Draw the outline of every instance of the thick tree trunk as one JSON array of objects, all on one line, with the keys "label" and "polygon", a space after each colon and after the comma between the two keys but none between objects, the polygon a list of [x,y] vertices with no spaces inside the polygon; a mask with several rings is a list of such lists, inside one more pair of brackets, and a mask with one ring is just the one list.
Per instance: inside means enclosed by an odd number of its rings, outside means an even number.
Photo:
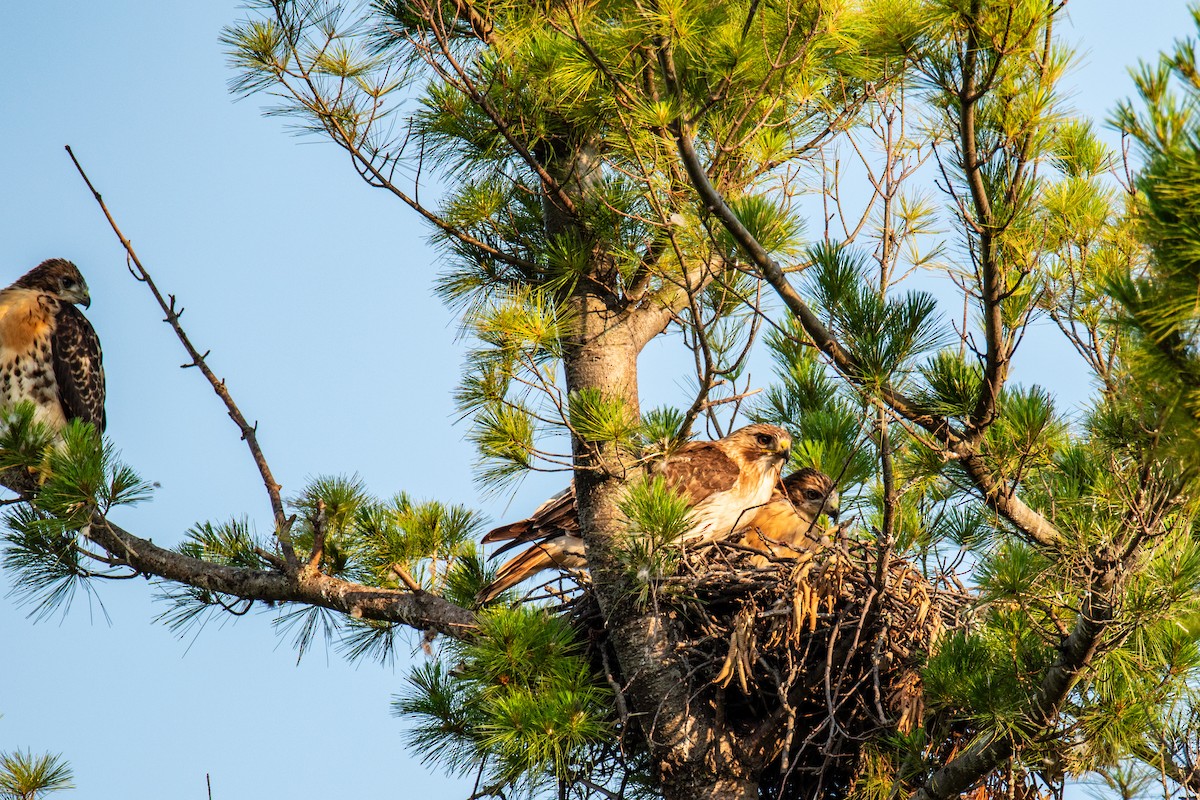
[{"label": "thick tree trunk", "polygon": [[[720,717],[707,701],[698,701],[686,669],[676,653],[672,618],[652,607],[640,609],[628,591],[611,546],[615,537],[625,532],[625,519],[619,508],[626,483],[637,475],[612,443],[573,441],[577,505],[593,583],[624,680],[625,704],[647,744],[666,800],[734,799],[757,797],[757,786],[749,777],[735,744],[717,722]],[[570,297],[575,327],[564,348],[564,364],[568,391],[597,390],[606,400],[622,402],[630,415],[639,415],[637,359],[641,348],[664,323],[660,307],[632,308],[616,286],[616,276],[601,246],[592,249],[593,264]],[[551,149],[554,164],[551,173],[576,210],[584,209],[602,175],[600,154],[594,143],[582,138],[569,145],[564,137]],[[575,233],[579,242],[588,242],[587,231],[575,214],[568,213],[556,192],[549,186],[543,209],[547,234]]]},{"label": "thick tree trunk", "polygon": [[671,792],[664,792],[664,800],[758,800],[758,783],[749,780],[731,777],[706,776],[693,785],[688,785],[682,782],[674,787]]},{"label": "thick tree trunk", "polygon": [[[612,554],[612,538],[625,532],[625,519],[618,507],[627,481],[634,477],[613,447],[575,441],[576,478],[579,513],[595,588],[626,685],[626,704],[649,747],[666,800],[735,799],[757,797],[757,784],[751,780],[736,748],[707,701],[698,701],[684,664],[677,658],[673,617],[652,607],[638,607]],[[632,415],[638,413],[637,358],[639,347],[627,324],[610,325],[612,315],[601,297],[583,294],[576,298],[578,328],[565,356],[567,383],[569,390],[598,389],[606,398],[622,400]]]}]

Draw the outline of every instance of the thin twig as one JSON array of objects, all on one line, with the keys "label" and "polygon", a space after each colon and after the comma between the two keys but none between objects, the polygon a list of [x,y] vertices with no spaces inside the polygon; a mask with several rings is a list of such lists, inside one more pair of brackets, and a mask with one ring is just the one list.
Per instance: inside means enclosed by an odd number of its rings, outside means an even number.
[{"label": "thin twig", "polygon": [[306,567],[311,572],[320,571],[320,564],[324,556],[328,524],[327,508],[324,500],[318,499],[316,513],[311,519],[313,530],[313,546]]}]

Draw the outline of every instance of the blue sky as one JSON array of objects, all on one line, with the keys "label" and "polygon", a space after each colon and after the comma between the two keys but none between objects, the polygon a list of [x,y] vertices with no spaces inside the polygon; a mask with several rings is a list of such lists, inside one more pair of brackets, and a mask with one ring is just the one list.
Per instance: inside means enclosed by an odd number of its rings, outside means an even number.
[{"label": "blue sky", "polygon": [[[154,277],[188,309],[183,322],[251,419],[261,420],[260,439],[285,493],[295,494],[310,475],[358,472],[377,494],[399,492],[479,507],[496,519],[522,516],[562,482],[551,477],[528,481],[513,500],[480,498],[471,483],[472,453],[453,417],[449,399],[463,358],[454,320],[429,291],[437,265],[415,216],[394,199],[361,183],[339,149],[287,133],[280,120],[261,117],[258,100],[234,102],[218,32],[245,13],[234,3],[75,2],[44,0],[5,9],[6,80],[0,86],[0,286],[48,257],[68,257],[80,266],[93,290],[90,316],[103,339],[109,386],[109,434],[132,466],[162,485],[152,503],[121,512],[118,522],[160,543],[173,543],[194,521],[246,516],[268,531],[269,510],[254,466],[215,397],[194,370],[180,370],[184,355],[147,292],[126,273],[122,251],[61,148],[70,143]],[[140,580],[97,587],[111,621],[83,596],[66,616],[35,624],[10,600],[0,602],[4,665],[0,685],[0,748],[62,752],[74,765],[78,798],[204,798],[207,772],[217,800],[281,797],[466,797],[469,788],[417,763],[401,744],[402,724],[388,713],[407,667],[353,666],[319,649],[297,666],[294,652],[261,615],[207,628],[196,640],[180,639],[152,618],[164,608],[151,602],[152,587]],[[1133,14],[1125,1],[1075,1],[1062,31],[1080,47],[1080,64],[1069,78],[1076,107],[1101,119],[1132,88],[1125,68],[1193,30],[1184,3],[1148,0]],[[1073,404],[1085,395],[1086,378],[1071,354],[1043,330],[1022,348],[1017,376],[1046,384]],[[666,398],[684,375],[667,371],[645,390]]]}]

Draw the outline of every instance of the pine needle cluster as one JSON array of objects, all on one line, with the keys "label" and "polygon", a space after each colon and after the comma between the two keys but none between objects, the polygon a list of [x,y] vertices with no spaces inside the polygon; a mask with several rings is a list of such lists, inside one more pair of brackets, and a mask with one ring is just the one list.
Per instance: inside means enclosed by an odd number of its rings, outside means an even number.
[{"label": "pine needle cluster", "polygon": [[[476,543],[485,519],[476,511],[435,501],[419,502],[402,493],[386,501],[370,496],[359,476],[318,476],[289,502],[296,515],[291,538],[300,558],[314,559],[322,573],[365,586],[395,589],[419,588],[465,606],[471,606],[479,590],[491,580],[494,569],[485,563]],[[352,661],[367,657],[390,664],[397,654],[397,636],[403,640],[403,626],[344,616],[320,607],[299,605],[274,609],[275,624],[302,656],[318,641],[336,645]],[[224,523],[200,523],[187,532],[187,539],[176,549],[183,554],[213,563],[267,571],[281,559],[277,541],[256,534],[247,520],[234,520]],[[253,604],[197,587],[163,585],[162,598],[171,606],[159,618],[182,633],[225,613],[248,614]]]},{"label": "pine needle cluster", "polygon": [[88,527],[117,507],[134,505],[148,499],[155,488],[120,460],[114,446],[87,423],[73,421],[57,434],[36,419],[32,403],[21,403],[6,410],[0,432],[0,459],[8,485],[21,488],[21,496],[9,502],[0,539],[3,545],[3,565],[17,576],[10,591],[20,602],[32,605],[32,615],[40,619],[60,609],[65,611],[78,590],[91,593],[91,579],[128,577],[128,571],[112,566],[112,562],[88,546]]},{"label": "pine needle cluster", "polygon": [[58,791],[74,788],[72,768],[60,755],[51,754],[35,755],[29,751],[16,750],[11,752],[0,752],[0,799],[5,800],[36,800]]},{"label": "pine needle cluster", "polygon": [[613,698],[611,689],[595,675],[575,632],[567,621],[544,610],[526,607],[488,609],[480,615],[480,635],[468,642],[449,642],[440,660],[417,667],[409,677],[407,692],[395,701],[395,710],[414,721],[407,742],[426,762],[434,762],[456,774],[478,773],[478,784],[494,795],[511,789],[532,794],[548,787],[557,787],[560,796],[587,796],[587,784],[618,786],[626,780],[614,742]]}]

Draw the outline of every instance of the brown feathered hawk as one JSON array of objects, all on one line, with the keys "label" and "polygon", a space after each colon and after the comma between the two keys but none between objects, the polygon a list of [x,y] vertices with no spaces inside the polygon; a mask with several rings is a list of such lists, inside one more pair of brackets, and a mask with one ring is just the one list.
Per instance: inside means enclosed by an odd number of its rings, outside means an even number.
[{"label": "brown feathered hawk", "polygon": [[[819,526],[818,519],[823,513],[835,522],[839,513],[839,496],[831,477],[813,468],[804,468],[785,477],[781,486],[775,490],[770,502],[755,511],[747,526],[741,543],[775,557],[791,558],[816,548],[821,544],[824,532]],[[757,566],[764,566],[770,563],[768,558],[755,556],[750,560]]]},{"label": "brown feathered hawk", "polygon": [[[679,540],[694,546],[709,543],[743,528],[754,510],[768,502],[790,453],[791,437],[782,427],[757,423],[738,430],[719,440],[687,443],[651,469],[651,475],[659,475],[693,507],[692,526]],[[529,518],[494,529],[483,537],[483,543],[506,542],[492,557],[525,544],[529,547],[500,567],[495,580],[480,592],[479,600],[486,603],[514,585],[548,568],[578,569],[586,566],[586,553],[580,533],[573,484],[543,504]]]},{"label": "brown feathered hawk", "polygon": [[75,305],[90,306],[90,296],[86,283],[75,264],[62,259],[46,260],[0,292],[0,407],[10,407],[21,401],[31,401],[35,408],[35,418],[55,430],[63,428],[69,420],[76,419],[92,423],[100,433],[105,429],[105,385],[100,343],[92,326]]}]

